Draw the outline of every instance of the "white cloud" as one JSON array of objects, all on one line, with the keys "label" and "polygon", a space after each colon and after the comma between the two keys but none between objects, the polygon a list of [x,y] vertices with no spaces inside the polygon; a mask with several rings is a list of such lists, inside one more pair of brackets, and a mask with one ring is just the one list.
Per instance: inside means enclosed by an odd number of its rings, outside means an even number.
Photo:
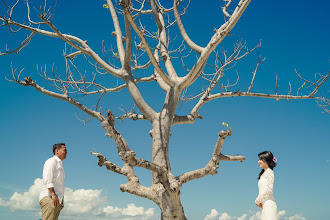
[{"label": "white cloud", "polygon": [[142,207],[137,207],[133,204],[129,204],[127,208],[123,209],[122,214],[123,212],[123,215],[133,216],[142,215],[144,214],[144,208]]},{"label": "white cloud", "polygon": [[[241,216],[239,217],[231,216],[227,213],[225,212],[220,215],[219,220],[247,220],[248,214],[244,214]],[[212,209],[210,214],[209,214],[203,219],[205,220],[209,220],[214,219],[220,214],[216,209]]]},{"label": "white cloud", "polygon": [[[61,214],[61,218],[68,219],[81,219],[81,215],[85,219],[103,219],[102,216],[107,216],[116,217],[116,219],[148,219],[154,215],[154,209],[150,208],[146,211],[144,207],[138,207],[134,204],[128,204],[127,208],[122,208],[107,206],[108,197],[101,195],[102,190],[83,189],[74,190],[70,188],[65,188],[65,206]],[[15,192],[7,201],[0,197],[0,207],[9,207],[11,211],[31,211],[40,216],[39,195],[42,188],[42,179],[37,178],[27,192],[21,193]]]},{"label": "white cloud", "polygon": [[3,206],[1,207],[6,207],[10,205],[8,201],[4,201],[0,196],[0,207]]},{"label": "white cloud", "polygon": [[306,220],[306,216],[305,218],[302,214],[295,214],[295,215],[288,218],[288,220]]},{"label": "white cloud", "polygon": [[278,217],[279,219],[286,215],[286,211],[284,210],[278,212]]},{"label": "white cloud", "polygon": [[219,215],[219,213],[216,209],[212,209],[210,214],[207,215],[204,219],[204,220],[208,220],[215,219],[215,217]]},{"label": "white cloud", "polygon": [[131,217],[135,217],[146,218],[150,217],[154,215],[154,210],[153,208],[149,208],[149,209],[145,211],[144,207],[138,207],[134,204],[130,203],[132,204],[128,204],[127,208],[124,208],[124,209],[116,207],[108,206],[102,209],[104,214],[105,212],[106,216],[114,217],[118,217],[117,218],[121,216]]},{"label": "white cloud", "polygon": [[[251,210],[244,214],[239,217],[233,216],[232,216],[226,212],[220,213],[215,209],[212,209],[210,214],[209,214],[203,219],[205,220],[209,220],[214,219],[219,215],[220,215],[219,220],[261,220],[261,212],[259,211],[251,211]],[[284,210],[282,210],[278,212],[278,219],[281,220],[306,220],[306,216],[305,218],[302,214],[296,214],[292,216],[287,216],[287,212]]]},{"label": "white cloud", "polygon": [[230,216],[229,215],[229,214],[225,212],[225,213],[222,214],[219,218],[219,220],[232,220],[235,218]]},{"label": "white cloud", "polygon": [[247,214],[243,214],[242,216],[237,218],[237,220],[246,220],[248,216]]},{"label": "white cloud", "polygon": [[[42,186],[42,180],[38,178],[34,182],[34,184],[30,187],[28,191],[21,194],[17,192],[16,192],[10,197],[9,201],[5,202],[7,204],[4,206],[9,206],[11,210],[11,211],[26,210],[31,211],[35,211],[40,209],[39,202],[39,196]],[[3,200],[2,197],[1,200]]]},{"label": "white cloud", "polygon": [[144,214],[149,217],[150,215],[150,217],[154,215],[154,209],[153,208],[149,208],[147,211],[146,210]]},{"label": "white cloud", "polygon": [[121,208],[115,207],[115,208],[111,206],[108,206],[104,208],[103,211],[106,215],[110,215],[118,212],[121,212],[122,210]]},{"label": "white cloud", "polygon": [[[252,215],[249,219],[250,220],[260,220],[261,218],[261,213],[262,212],[258,211],[253,214]],[[252,213],[251,211],[250,213]]]},{"label": "white cloud", "polygon": [[100,208],[105,206],[107,201],[107,197],[101,197],[101,194],[102,190],[94,190],[88,189],[90,190],[81,189],[75,190],[75,191],[69,188],[65,188],[65,210],[64,208],[62,214],[67,215],[82,214],[89,213],[93,210],[94,211]]}]

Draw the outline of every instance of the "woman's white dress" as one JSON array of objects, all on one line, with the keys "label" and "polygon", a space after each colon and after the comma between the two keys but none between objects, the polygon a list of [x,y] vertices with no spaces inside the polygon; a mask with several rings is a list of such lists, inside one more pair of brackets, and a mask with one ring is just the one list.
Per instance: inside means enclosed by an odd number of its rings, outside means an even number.
[{"label": "woman's white dress", "polygon": [[259,194],[255,201],[256,205],[262,203],[263,207],[261,210],[261,220],[276,220],[278,219],[277,214],[277,206],[274,200],[273,192],[274,178],[274,173],[272,169],[268,168],[264,172],[261,176],[258,182],[259,192]]}]

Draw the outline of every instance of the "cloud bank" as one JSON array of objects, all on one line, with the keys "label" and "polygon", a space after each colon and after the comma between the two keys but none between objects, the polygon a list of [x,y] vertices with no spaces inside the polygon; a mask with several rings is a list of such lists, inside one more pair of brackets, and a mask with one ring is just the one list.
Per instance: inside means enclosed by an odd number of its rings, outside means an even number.
[{"label": "cloud bank", "polygon": [[[239,217],[229,215],[227,212],[219,213],[216,209],[212,209],[210,214],[206,215],[207,216],[203,219],[206,220],[261,220],[261,215],[260,211],[255,212],[251,211],[242,215]],[[287,216],[287,214],[285,210],[283,210],[278,212],[278,220],[306,220],[306,216],[305,218],[302,214],[296,214],[292,216]]]},{"label": "cloud bank", "polygon": [[[126,208],[114,207],[108,205],[108,199],[106,196],[102,196],[102,190],[82,189],[74,190],[70,188],[65,188],[65,207],[61,214],[61,219],[69,219],[76,220],[80,219],[97,220],[107,218],[107,219],[130,220],[134,220],[138,219],[145,220],[158,219],[153,208],[146,209],[143,207],[139,207],[132,203],[128,204]],[[32,186],[26,192],[20,193],[16,192],[7,200],[0,197],[0,207],[8,207],[12,212],[23,211],[29,211],[34,212],[36,216],[40,217],[39,194],[42,188],[42,179],[37,178]],[[216,209],[212,209],[209,214],[205,216],[204,220],[260,220],[261,218],[260,211],[256,212],[250,211],[239,216],[233,216],[226,212],[220,213]],[[288,216],[285,210],[283,210],[278,212],[278,220],[306,220],[306,217],[299,213],[292,216]]]},{"label": "cloud bank", "polygon": [[[65,207],[61,213],[61,218],[66,219],[90,219],[103,219],[105,216],[111,219],[120,219],[124,220],[143,219],[147,220],[154,216],[154,209],[149,207],[146,211],[144,207],[137,207],[134,203],[129,204],[124,208],[115,207],[107,205],[108,200],[107,196],[101,196],[102,190],[82,189],[74,190],[70,188],[65,188]],[[7,200],[0,197],[0,206],[10,208],[11,212],[22,211],[34,211],[37,216],[41,216],[40,212],[41,212],[39,204],[39,195],[42,188],[42,179],[37,178],[27,192],[21,193],[16,192]]]}]

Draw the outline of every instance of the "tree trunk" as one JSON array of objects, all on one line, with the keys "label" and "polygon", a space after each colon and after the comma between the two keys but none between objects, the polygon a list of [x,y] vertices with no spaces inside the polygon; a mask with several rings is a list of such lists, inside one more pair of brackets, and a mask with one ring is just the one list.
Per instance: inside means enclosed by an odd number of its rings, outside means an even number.
[{"label": "tree trunk", "polygon": [[[153,121],[152,132],[153,141],[152,158],[152,162],[156,164],[165,168],[169,173],[171,170],[169,159],[169,151],[168,146],[169,148],[170,126],[170,122],[168,119],[168,114],[167,116],[164,109],[162,112],[158,114],[158,119],[157,119]],[[160,182],[159,178],[156,173],[153,173],[153,184],[156,184]]]},{"label": "tree trunk", "polygon": [[159,206],[161,210],[161,220],[186,220],[186,219],[180,198],[180,191],[175,193],[164,190],[160,195],[161,197],[161,202]]},{"label": "tree trunk", "polygon": [[169,142],[170,134],[171,122],[168,110],[165,108],[158,114],[158,118],[153,121],[153,127],[152,131],[153,143],[152,159],[153,163],[166,168],[167,172],[166,176],[160,176],[154,172],[153,175],[153,189],[156,191],[157,197],[155,201],[161,210],[161,220],[170,220],[174,219],[179,220],[186,220],[186,219],[180,198],[180,190],[172,185],[171,187],[171,182],[169,181],[169,177],[172,176],[170,164],[169,159]]}]

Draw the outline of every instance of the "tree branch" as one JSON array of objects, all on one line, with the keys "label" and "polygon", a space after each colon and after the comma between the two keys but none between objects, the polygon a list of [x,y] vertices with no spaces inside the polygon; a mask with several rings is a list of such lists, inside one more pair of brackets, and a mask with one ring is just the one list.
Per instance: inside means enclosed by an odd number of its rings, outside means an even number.
[{"label": "tree branch", "polygon": [[315,99],[315,97],[311,97],[308,95],[297,96],[289,95],[278,95],[274,94],[254,93],[242,92],[239,90],[236,92],[225,92],[212,95],[209,96],[203,100],[199,100],[201,101],[195,106],[191,112],[192,115],[197,114],[197,113],[202,106],[208,102],[215,99],[229,97],[239,97],[237,96],[246,97],[254,97],[267,98],[274,99],[277,101],[281,100],[282,99],[288,100],[295,99]]},{"label": "tree branch", "polygon": [[240,0],[235,10],[229,20],[225,23],[219,28],[211,39],[207,46],[204,48],[198,60],[189,73],[189,74],[182,78],[180,84],[180,88],[182,89],[186,88],[196,81],[203,69],[210,55],[222,40],[226,37],[236,24],[243,13],[247,7],[251,0]]},{"label": "tree branch", "polygon": [[202,117],[201,116],[197,114],[198,115],[192,116],[194,115],[181,116],[175,115],[173,121],[173,125],[182,124],[193,124],[196,118],[202,119]]},{"label": "tree branch", "polygon": [[224,14],[227,18],[230,18],[232,16],[230,15],[229,14],[227,11],[228,8],[232,2],[232,0],[228,0],[227,5],[226,3],[224,7],[222,7],[222,10]]},{"label": "tree branch", "polygon": [[[88,55],[98,64],[106,71],[113,75],[114,76],[119,78],[123,78],[124,77],[123,73],[119,70],[113,68],[105,62],[88,46],[86,41],[84,41],[77,37],[70,35],[60,33],[49,21],[42,16],[38,16],[43,20],[48,22],[46,24],[50,26],[53,30],[57,30],[54,32],[47,31],[37,28],[33,28],[33,27],[18,23],[17,22],[0,17],[0,19],[9,25],[13,25],[30,31],[36,33],[51,37],[58,38],[62,39],[63,40],[75,48],[83,53]],[[82,46],[79,46],[72,42],[76,42]]]},{"label": "tree branch", "polygon": [[35,33],[36,32],[32,32],[22,43],[19,47],[14,50],[9,52],[3,53],[0,52],[0,56],[4,55],[8,55],[13,53],[17,53],[18,54],[22,49],[28,45]]},{"label": "tree branch", "polygon": [[126,48],[125,52],[124,69],[126,70],[131,69],[130,60],[131,62],[132,52],[133,50],[132,45],[132,41],[131,26],[126,15],[124,14],[125,25],[126,41]]},{"label": "tree branch", "polygon": [[132,166],[136,166],[144,168],[157,173],[161,175],[164,175],[167,171],[166,169],[152,162],[142,159],[136,158],[132,158],[129,162]]},{"label": "tree branch", "polygon": [[[129,8],[133,11],[138,13],[136,14],[151,14],[153,13],[151,9],[146,10],[142,10],[144,7],[145,0],[143,0],[141,5],[140,9],[137,9],[133,7]],[[168,13],[173,11],[174,10],[173,6],[172,8],[168,8],[168,9],[161,6],[159,6],[163,12],[164,13]],[[185,0],[180,0],[179,3],[180,4]]]},{"label": "tree branch", "polygon": [[134,195],[152,200],[152,201],[156,201],[156,196],[155,191],[154,191],[150,188],[145,187],[141,185],[138,181],[134,180],[134,181],[132,180],[128,182],[128,183],[120,185],[120,190],[123,192],[127,192]]},{"label": "tree branch", "polygon": [[90,152],[91,155],[94,155],[98,157],[100,159],[97,162],[100,167],[105,166],[107,169],[119,174],[127,176],[127,172],[120,167],[116,165],[110,161],[107,160],[102,154],[94,152]]},{"label": "tree branch", "polygon": [[[315,86],[315,88],[309,95],[311,98],[316,94],[323,83],[328,79],[330,75],[330,70],[329,73],[325,76],[321,76],[321,78],[319,79],[314,83],[307,80],[301,77],[297,70],[295,70],[299,78],[303,79],[304,81],[309,83]],[[318,82],[321,81],[320,83]]]},{"label": "tree branch", "polygon": [[174,0],[174,6],[173,6],[175,18],[180,32],[184,40],[191,49],[200,54],[201,54],[204,49],[204,48],[199,46],[196,44],[191,40],[186,32],[180,17],[180,15],[178,11],[178,0]]},{"label": "tree branch", "polygon": [[262,62],[264,62],[266,58],[265,58],[261,60],[261,57],[258,57],[258,62],[254,71],[253,73],[252,71],[253,76],[249,87],[247,91],[249,93],[254,84],[255,77],[259,66]]},{"label": "tree branch", "polygon": [[125,78],[125,81],[131,96],[132,97],[134,102],[139,109],[146,118],[150,121],[152,121],[153,120],[156,113],[145,101],[138,88],[137,88],[135,80],[132,74],[129,74],[128,77]]},{"label": "tree branch", "polygon": [[330,114],[330,108],[329,110],[330,103],[330,99],[325,97],[320,97],[322,98],[318,98],[317,101],[318,106],[319,106],[326,112],[324,113]]},{"label": "tree branch", "polygon": [[244,156],[238,156],[240,155],[234,156],[220,154],[220,161],[239,161],[241,162],[246,159],[245,158]]},{"label": "tree branch", "polygon": [[[160,174],[164,174],[166,171],[165,169],[153,163],[143,159],[137,158],[135,158],[135,152],[131,151],[127,151],[124,156],[123,154],[122,156],[127,164],[128,164],[133,167],[135,166],[137,167],[141,167]],[[94,153],[91,152],[92,155],[96,155],[99,159],[98,164],[100,166],[104,165],[110,170],[117,173],[127,176],[129,174],[123,168],[119,167],[106,159],[102,154],[94,152]]]},{"label": "tree branch", "polygon": [[86,42],[82,41],[80,41],[80,44],[83,46],[81,47],[68,38],[59,31],[52,23],[47,20],[44,14],[37,16],[46,23],[59,37],[60,38],[71,46],[80,51],[84,53],[86,53],[85,48],[87,46]]},{"label": "tree branch", "polygon": [[124,12],[127,17],[128,20],[137,34],[138,34],[140,41],[141,39],[142,46],[146,51],[151,61],[157,72],[160,76],[168,85],[173,86],[174,84],[172,80],[165,74],[156,60],[151,49],[144,36],[144,34],[140,29],[134,20],[130,12],[129,13],[129,8],[128,4],[125,0],[121,0],[121,5],[123,8]]},{"label": "tree branch", "polygon": [[66,55],[65,58],[68,59],[72,58],[79,55],[84,54],[84,53],[80,51],[76,51],[76,52]]},{"label": "tree branch", "polygon": [[144,115],[137,114],[134,112],[127,112],[123,115],[118,117],[117,118],[122,120],[126,118],[127,118],[131,119],[135,121],[136,120],[146,120],[148,119],[144,117]]},{"label": "tree branch", "polygon": [[154,200],[155,197],[152,192],[154,192],[149,188],[145,187],[140,184],[138,179],[136,175],[135,175],[132,167],[126,163],[124,164],[123,168],[120,167],[107,160],[102,154],[94,152],[95,153],[91,152],[91,155],[95,155],[99,158],[98,163],[100,167],[104,166],[109,170],[122,175],[126,176],[128,180],[128,183],[119,185],[122,192],[128,192],[135,195],[153,200]]},{"label": "tree branch", "polygon": [[24,81],[20,81],[19,78],[16,78],[13,72],[14,81],[13,79],[13,81],[24,86],[31,86],[40,92],[51,97],[52,97],[66,101],[77,107],[83,111],[84,112],[93,117],[99,119],[97,120],[101,121],[105,120],[101,113],[99,112],[94,111],[88,108],[82,104],[75,100],[70,97],[69,96],[67,92],[67,91],[63,94],[56,93],[45,89],[46,88],[41,87],[33,81],[30,77],[26,77]]},{"label": "tree branch", "polygon": [[[154,71],[155,79],[158,84],[165,92],[169,91],[170,87],[161,77],[158,73],[156,69],[154,69]],[[159,56],[159,49],[156,49],[160,46],[158,45],[154,52],[154,56],[158,63],[160,59]]]},{"label": "tree branch", "polygon": [[231,130],[223,130],[217,135],[219,135],[218,140],[215,146],[213,154],[211,159],[205,167],[197,170],[186,173],[176,177],[176,178],[180,183],[181,185],[192,180],[196,179],[201,178],[207,175],[212,175],[217,174],[217,169],[219,168],[219,164],[220,160],[235,161],[241,161],[245,160],[245,156],[232,156],[226,155],[226,156],[221,154],[221,150],[224,142],[227,136],[230,136],[232,132]]},{"label": "tree branch", "polygon": [[151,61],[149,61],[145,64],[140,66],[134,66],[136,67],[132,68],[132,71],[141,69],[145,69],[151,65],[152,64]]},{"label": "tree branch", "polygon": [[[73,78],[69,81],[67,80],[63,80],[54,78],[55,79],[50,78],[45,75],[43,76],[42,76],[45,80],[55,82],[59,82],[66,83],[71,85],[75,85],[75,86],[80,93],[86,95],[101,94],[99,93],[105,94],[103,93],[117,92],[125,88],[127,88],[127,84],[123,84],[115,87],[113,88],[107,88],[101,85],[94,82],[87,82],[83,77],[81,80],[77,81],[76,82]],[[146,82],[150,82],[155,80],[155,76],[151,76],[149,77],[137,78],[135,79],[135,83]],[[84,85],[82,86],[89,85],[94,86],[98,88],[100,88],[99,89],[92,91],[87,91],[86,88],[83,90],[78,87],[78,85]]]},{"label": "tree branch", "polygon": [[109,8],[109,12],[110,11],[116,34],[115,35],[117,42],[117,47],[120,61],[123,67],[125,66],[124,62],[125,58],[125,52],[122,39],[123,38],[121,29],[119,24],[119,20],[118,19],[117,14],[111,0],[107,0],[107,4]]},{"label": "tree branch", "polygon": [[155,0],[151,0],[150,3],[152,8],[153,14],[155,18],[159,33],[160,33],[159,41],[160,49],[160,54],[162,58],[169,76],[173,81],[175,81],[177,77],[177,75],[173,66],[171,59],[169,55],[168,45],[166,33],[166,29],[164,20],[163,15],[156,7]]}]

